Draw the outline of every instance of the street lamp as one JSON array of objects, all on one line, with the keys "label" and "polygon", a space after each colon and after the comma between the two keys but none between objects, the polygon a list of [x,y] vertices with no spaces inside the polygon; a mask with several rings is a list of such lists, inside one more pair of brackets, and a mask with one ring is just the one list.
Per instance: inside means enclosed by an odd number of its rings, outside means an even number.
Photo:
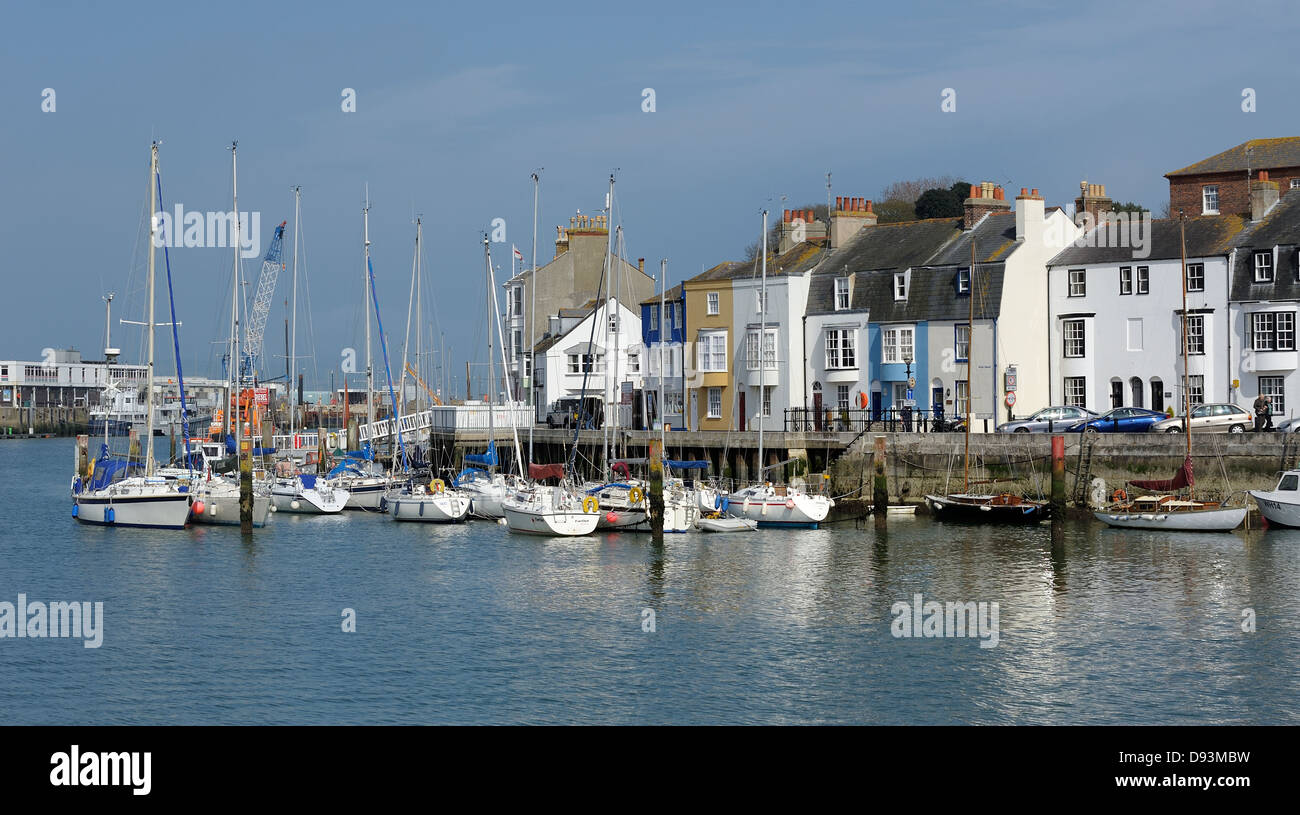
[{"label": "street lamp", "polygon": [[913,384],[911,369],[913,358],[911,351],[905,353],[903,358],[906,365],[906,384],[907,388],[906,392],[907,396],[902,407],[902,416],[904,424],[904,431],[911,431],[911,407]]}]

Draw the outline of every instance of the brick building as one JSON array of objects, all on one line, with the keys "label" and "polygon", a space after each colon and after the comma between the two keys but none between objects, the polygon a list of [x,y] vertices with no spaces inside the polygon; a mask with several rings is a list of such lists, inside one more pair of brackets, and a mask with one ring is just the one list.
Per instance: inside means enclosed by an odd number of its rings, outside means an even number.
[{"label": "brick building", "polygon": [[1181,208],[1188,217],[1215,214],[1249,216],[1251,209],[1250,181],[1264,171],[1267,179],[1278,182],[1282,192],[1300,188],[1300,137],[1253,139],[1191,165],[1166,174],[1170,184],[1170,214],[1175,217]]}]

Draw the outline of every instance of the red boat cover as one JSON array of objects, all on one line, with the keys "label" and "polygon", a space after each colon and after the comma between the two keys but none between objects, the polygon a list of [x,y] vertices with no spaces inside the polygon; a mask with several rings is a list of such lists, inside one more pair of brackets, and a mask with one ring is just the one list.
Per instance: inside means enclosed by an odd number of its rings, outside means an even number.
[{"label": "red boat cover", "polygon": [[529,477],[534,480],[541,480],[547,478],[563,479],[564,475],[564,464],[529,464]]},{"label": "red boat cover", "polygon": [[625,461],[617,461],[610,467],[614,474],[621,475],[624,479],[630,479],[630,467]]},{"label": "red boat cover", "polygon": [[1191,458],[1187,457],[1174,478],[1167,480],[1133,480],[1128,482],[1139,488],[1156,491],[1170,492],[1194,485],[1193,464]]}]

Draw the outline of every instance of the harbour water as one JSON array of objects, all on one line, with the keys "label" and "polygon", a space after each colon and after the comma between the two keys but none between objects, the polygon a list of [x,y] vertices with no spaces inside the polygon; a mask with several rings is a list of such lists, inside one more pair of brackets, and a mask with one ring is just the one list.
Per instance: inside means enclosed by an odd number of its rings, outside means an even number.
[{"label": "harbour water", "polygon": [[[83,527],[70,518],[71,439],[0,443],[0,602],[101,601],[104,611],[102,647],[86,648],[76,639],[0,638],[0,720],[10,724],[291,724],[516,723],[1249,724],[1300,723],[1300,532],[1273,530],[1225,535],[1162,535],[1073,522],[1056,548],[1047,528],[952,527],[923,518],[891,520],[884,530],[849,519],[816,531],[669,536],[661,548],[637,533],[557,540],[515,535],[491,522],[448,526],[394,523],[384,516],[279,517],[247,541],[231,526],[169,532]],[[894,637],[892,607],[919,594],[927,601],[998,603],[998,642],[993,648],[972,637]],[[342,631],[344,609],[355,610],[356,632]],[[1241,630],[1252,609],[1255,631]]]}]

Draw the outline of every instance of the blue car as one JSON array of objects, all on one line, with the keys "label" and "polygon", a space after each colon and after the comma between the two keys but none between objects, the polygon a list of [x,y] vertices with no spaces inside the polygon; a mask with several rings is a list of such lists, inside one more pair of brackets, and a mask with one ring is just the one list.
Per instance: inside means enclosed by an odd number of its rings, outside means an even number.
[{"label": "blue car", "polygon": [[1114,409],[1094,418],[1076,424],[1068,428],[1067,432],[1079,433],[1083,432],[1092,433],[1102,432],[1109,433],[1135,433],[1146,432],[1152,425],[1167,418],[1164,413],[1141,408],[1123,407]]}]

